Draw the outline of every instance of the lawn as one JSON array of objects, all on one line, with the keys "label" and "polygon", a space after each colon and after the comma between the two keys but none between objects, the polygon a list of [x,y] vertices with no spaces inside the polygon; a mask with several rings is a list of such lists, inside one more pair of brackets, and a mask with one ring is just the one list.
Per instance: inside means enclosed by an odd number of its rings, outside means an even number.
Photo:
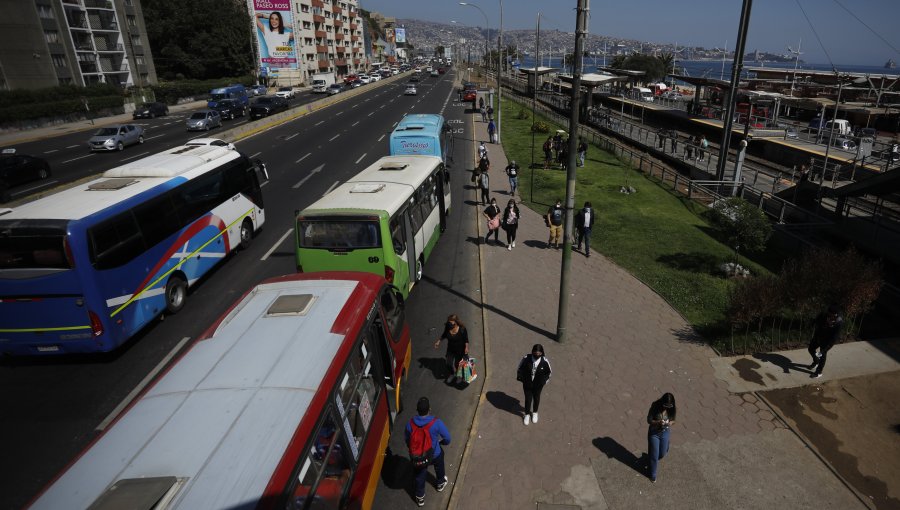
[{"label": "lawn", "polygon": [[[710,341],[721,340],[729,290],[732,282],[714,273],[714,268],[733,257],[733,251],[713,237],[713,229],[702,216],[705,208],[662,187],[613,155],[590,145],[585,167],[578,169],[575,206],[579,207],[586,201],[591,201],[598,214],[592,237],[592,246],[620,266],[626,269],[661,295]],[[530,109],[525,109],[528,119],[517,118],[524,107],[511,101],[503,101],[503,144],[508,158],[517,160],[524,170],[520,182],[521,195],[526,205],[542,214],[556,198],[565,198],[565,171],[537,168],[533,172],[528,167],[531,161],[532,145]],[[535,138],[535,160],[542,161],[541,145],[548,135],[539,133]],[[767,269],[742,257],[741,262],[755,274],[768,273]],[[624,194],[618,190],[627,183],[638,191],[633,194]],[[538,114],[538,120],[551,125],[551,133],[560,128]]]}]

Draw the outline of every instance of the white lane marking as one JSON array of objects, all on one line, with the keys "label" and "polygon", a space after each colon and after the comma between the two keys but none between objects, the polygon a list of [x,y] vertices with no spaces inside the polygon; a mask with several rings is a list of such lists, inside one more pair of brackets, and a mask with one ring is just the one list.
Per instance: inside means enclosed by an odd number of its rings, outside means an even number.
[{"label": "white lane marking", "polygon": [[262,152],[258,152],[254,154],[248,157],[250,158],[248,159],[252,159],[260,155],[261,153]]},{"label": "white lane marking", "polygon": [[324,120],[323,120],[321,121],[320,121],[313,126],[318,126],[324,123]]},{"label": "white lane marking", "polygon": [[335,181],[326,191],[322,196],[324,197],[326,195],[332,191],[340,182],[341,181]]},{"label": "white lane marking", "polygon": [[260,184],[260,188],[261,188],[270,183],[272,181],[268,181],[268,180]]},{"label": "white lane marking", "polygon": [[337,116],[338,116],[342,114],[344,112],[342,111],[338,112],[334,115]]},{"label": "white lane marking", "polygon": [[66,149],[76,148],[82,146],[80,145],[70,145],[72,146],[67,146]]},{"label": "white lane marking", "polygon": [[314,169],[306,176],[298,182],[291,188],[297,189],[301,186],[310,178],[315,174],[321,171],[325,165],[323,164]]},{"label": "white lane marking", "polygon": [[263,261],[267,260],[271,255],[285,240],[293,231],[293,228],[289,228],[281,237],[263,256],[260,260]]},{"label": "white lane marking", "polygon": [[293,138],[299,135],[300,133],[298,132],[285,138],[285,141],[291,140]]},{"label": "white lane marking", "polygon": [[150,140],[161,137],[165,135],[165,133],[150,137],[146,137],[145,140]]},{"label": "white lane marking", "polygon": [[392,126],[392,129],[396,127],[397,126],[399,122],[395,122]]},{"label": "white lane marking", "polygon": [[352,127],[354,127],[359,124],[359,121],[354,122],[351,126]]},{"label": "white lane marking", "polygon": [[131,156],[130,157],[121,159],[120,162],[122,162],[137,158],[148,154],[151,152],[149,151],[141,153]]},{"label": "white lane marking", "polygon": [[184,337],[176,345],[144,378],[116,407],[94,430],[103,432],[116,418],[156,376],[183,347],[189,341],[190,337]]},{"label": "white lane marking", "polygon": [[90,154],[78,157],[64,161],[61,163],[63,164],[78,160],[93,156],[94,154],[92,153]]},{"label": "white lane marking", "polygon": [[382,135],[377,141],[377,142],[381,142],[384,138],[385,136],[383,133]]},{"label": "white lane marking", "polygon": [[372,116],[374,112],[369,112],[371,113],[367,114],[367,116]]},{"label": "white lane marking", "polygon": [[329,141],[329,142],[334,140],[340,136],[340,133],[327,140]]},{"label": "white lane marking", "polygon": [[385,108],[386,105],[382,105],[378,108],[381,109]]},{"label": "white lane marking", "polygon": [[54,150],[45,151],[44,154],[48,154],[53,153],[58,151],[58,149],[52,149]]},{"label": "white lane marking", "polygon": [[299,163],[311,155],[311,153],[307,153],[307,154],[303,156],[297,160],[296,159],[295,163]]},{"label": "white lane marking", "polygon": [[368,154],[366,153],[365,153],[357,159],[355,163],[355,164],[359,164],[359,162]]},{"label": "white lane marking", "polygon": [[16,196],[23,195],[38,189],[45,188],[51,185],[55,184],[59,182],[58,180],[49,180],[45,181],[41,181],[41,183],[35,186],[17,191],[15,194]]}]

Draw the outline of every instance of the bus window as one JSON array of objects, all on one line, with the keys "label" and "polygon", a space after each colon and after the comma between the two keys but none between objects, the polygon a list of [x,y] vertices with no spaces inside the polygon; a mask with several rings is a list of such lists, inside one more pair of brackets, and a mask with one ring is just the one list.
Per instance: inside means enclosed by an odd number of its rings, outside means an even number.
[{"label": "bus window", "polygon": [[403,314],[402,305],[393,290],[386,290],[382,293],[381,300],[381,304],[384,318],[388,329],[394,342],[398,342],[403,324]]},{"label": "bus window", "polygon": [[406,250],[406,243],[404,233],[400,219],[405,212],[402,212],[390,220],[390,227],[391,237],[394,251],[398,255],[402,255]]},{"label": "bus window", "polygon": [[334,419],[330,410],[326,410],[323,421],[307,454],[301,461],[301,466],[290,494],[289,509],[309,509],[334,510],[338,509],[351,475],[351,465],[347,457],[342,434]]},{"label": "bus window", "polygon": [[355,249],[378,248],[382,246],[378,233],[378,226],[376,222],[372,221],[346,220],[302,220],[298,222],[300,234],[299,244],[301,248],[346,248]]},{"label": "bus window", "polygon": [[129,262],[145,251],[145,247],[141,232],[131,211],[127,211],[89,229],[90,242],[92,249],[92,261],[97,269],[108,269],[121,266]]},{"label": "bus window", "polygon": [[54,235],[0,236],[0,270],[11,269],[71,269],[71,263],[65,253],[65,234],[54,234]]},{"label": "bus window", "polygon": [[345,374],[342,376],[336,397],[336,404],[341,416],[353,458],[358,458],[360,450],[372,419],[380,388],[375,386],[372,360],[374,345],[368,330],[362,333],[361,339],[350,358]]}]

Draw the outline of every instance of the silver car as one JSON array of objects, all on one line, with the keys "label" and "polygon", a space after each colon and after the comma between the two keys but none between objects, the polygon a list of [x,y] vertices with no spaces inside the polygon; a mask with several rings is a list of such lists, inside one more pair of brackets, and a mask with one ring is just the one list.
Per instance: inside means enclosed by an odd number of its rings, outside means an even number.
[{"label": "silver car", "polygon": [[135,125],[128,124],[126,125],[119,125],[101,128],[88,140],[90,151],[122,151],[127,145],[140,144],[144,143],[144,131],[142,127]]},{"label": "silver car", "polygon": [[202,130],[210,131],[209,130],[214,127],[221,127],[222,121],[219,112],[212,110],[204,110],[193,113],[187,120],[186,125],[187,131]]}]

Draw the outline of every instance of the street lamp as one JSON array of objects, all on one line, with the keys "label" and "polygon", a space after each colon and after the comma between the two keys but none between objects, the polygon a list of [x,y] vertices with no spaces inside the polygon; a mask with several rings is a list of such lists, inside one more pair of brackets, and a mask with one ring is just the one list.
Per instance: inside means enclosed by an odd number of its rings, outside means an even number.
[{"label": "street lamp", "polygon": [[[502,95],[501,88],[502,49],[502,0],[499,0],[499,17],[498,40],[497,77],[497,117],[496,130],[497,142],[500,143],[501,129],[501,99]],[[488,19],[483,10],[477,5],[467,2],[459,2],[459,5],[473,7],[479,10],[485,18],[486,25],[489,25]],[[485,52],[487,56],[488,42],[486,34],[485,48]]]},{"label": "street lamp", "polygon": [[487,31],[485,35],[485,52],[484,52],[486,64],[487,64],[489,56],[488,49],[489,23],[488,18],[485,12],[478,6],[474,4],[466,2],[459,2],[459,5],[464,6],[470,6],[476,8],[484,16],[485,22],[485,26]]}]

